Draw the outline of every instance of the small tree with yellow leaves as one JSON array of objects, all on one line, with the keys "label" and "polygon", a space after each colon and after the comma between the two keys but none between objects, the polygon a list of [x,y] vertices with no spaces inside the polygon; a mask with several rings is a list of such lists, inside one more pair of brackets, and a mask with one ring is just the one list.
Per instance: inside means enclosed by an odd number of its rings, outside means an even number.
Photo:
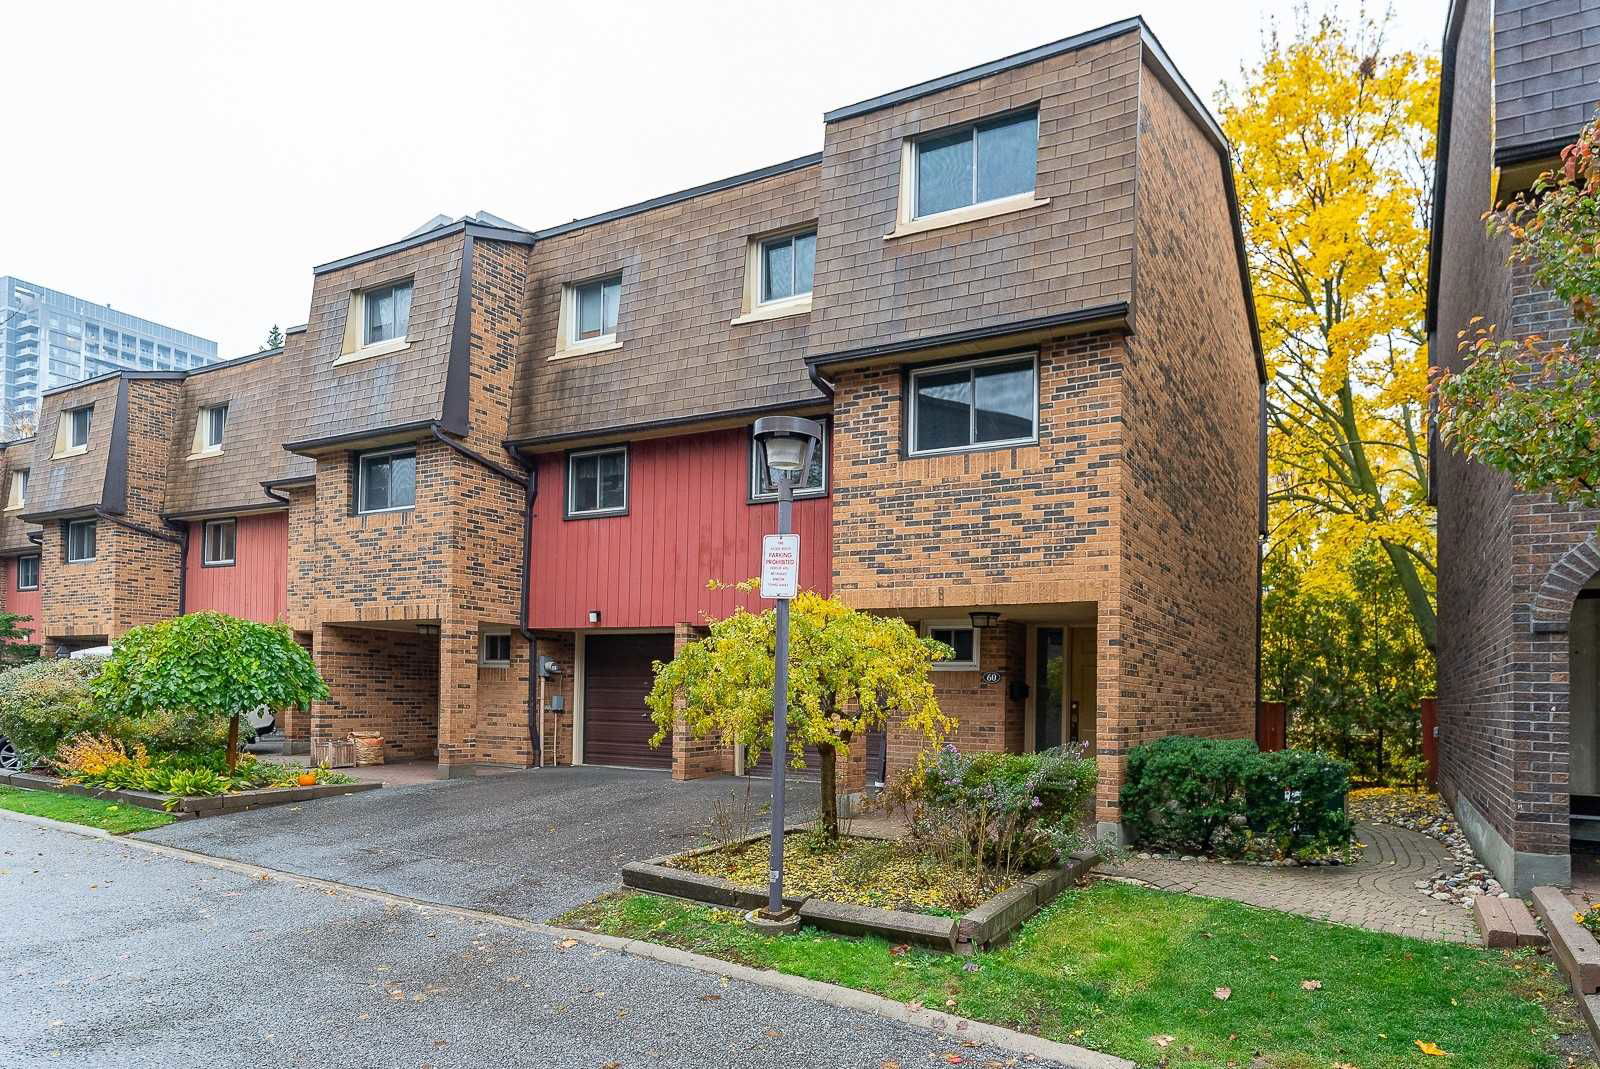
[{"label": "small tree with yellow leaves", "polygon": [[[934,663],[953,656],[948,646],[918,635],[905,620],[862,613],[814,592],[804,591],[791,601],[789,686],[786,743],[793,768],[803,767],[805,746],[815,746],[820,754],[822,824],[829,837],[838,838],[837,763],[869,731],[884,728],[892,717],[936,747],[957,725],[938,708],[928,670]],[[655,682],[646,701],[657,729],[651,745],[663,745],[680,718],[692,738],[716,738],[725,746],[746,745],[750,762],[772,747],[776,625],[775,610],[753,613],[741,608],[728,617],[710,622],[708,636],[685,646],[671,662],[655,664]]]}]

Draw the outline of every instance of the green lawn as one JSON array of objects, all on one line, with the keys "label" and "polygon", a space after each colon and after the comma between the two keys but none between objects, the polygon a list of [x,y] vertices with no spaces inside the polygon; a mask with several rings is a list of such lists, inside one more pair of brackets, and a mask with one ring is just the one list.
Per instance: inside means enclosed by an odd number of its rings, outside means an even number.
[{"label": "green lawn", "polygon": [[152,829],[172,823],[175,818],[167,813],[75,795],[21,789],[0,785],[0,808],[105,830],[113,834],[121,834]]},{"label": "green lawn", "polygon": [[[1491,952],[1346,928],[1249,907],[1108,882],[1067,893],[1029,922],[1015,940],[995,952],[968,957],[893,948],[881,940],[838,938],[807,930],[771,939],[746,931],[738,914],[647,895],[618,894],[580,908],[555,922],[662,943],[721,958],[857,988],[1113,1053],[1150,1066],[1279,1069],[1417,1067],[1500,1069],[1553,1066],[1552,1038],[1579,1030],[1559,976],[1532,952]],[[1424,1055],[1415,1041],[1434,1043],[1449,1056]]]}]

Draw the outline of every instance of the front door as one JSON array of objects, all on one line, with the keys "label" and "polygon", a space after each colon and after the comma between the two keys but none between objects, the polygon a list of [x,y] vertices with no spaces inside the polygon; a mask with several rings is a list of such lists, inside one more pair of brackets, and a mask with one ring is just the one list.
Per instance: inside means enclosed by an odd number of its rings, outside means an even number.
[{"label": "front door", "polygon": [[1080,741],[1093,750],[1096,733],[1095,688],[1096,684],[1095,633],[1094,628],[1039,626],[1035,630],[1033,705],[1033,744],[1036,751]]}]

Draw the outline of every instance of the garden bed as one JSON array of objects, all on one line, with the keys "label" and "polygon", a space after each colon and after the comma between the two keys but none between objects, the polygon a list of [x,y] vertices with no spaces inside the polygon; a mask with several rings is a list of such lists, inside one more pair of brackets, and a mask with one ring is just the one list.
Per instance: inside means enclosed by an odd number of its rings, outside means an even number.
[{"label": "garden bed", "polygon": [[[834,845],[817,840],[812,832],[790,828],[785,841],[785,903],[799,910],[803,922],[844,935],[870,935],[960,953],[997,944],[1095,864],[1094,854],[1075,855],[1065,865],[1030,874],[972,871],[936,860],[901,840],[871,835],[845,835]],[[728,843],[629,864],[622,871],[623,886],[712,905],[750,910],[765,906],[769,839],[764,833]]]},{"label": "garden bed", "polygon": [[14,787],[96,798],[171,813],[176,819],[189,819],[250,810],[378,789],[383,784],[374,782],[328,783],[309,786],[275,787],[252,789],[211,796],[178,796],[144,791],[103,788],[68,782],[56,777],[34,773],[0,773],[0,782]]}]

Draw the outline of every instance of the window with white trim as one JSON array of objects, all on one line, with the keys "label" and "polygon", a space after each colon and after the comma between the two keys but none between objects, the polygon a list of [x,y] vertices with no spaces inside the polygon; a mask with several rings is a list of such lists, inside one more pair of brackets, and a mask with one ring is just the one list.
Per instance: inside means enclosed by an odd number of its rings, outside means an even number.
[{"label": "window with white trim", "polygon": [[370,346],[407,337],[413,286],[411,279],[362,291],[362,346]]},{"label": "window with white trim", "polygon": [[913,218],[920,218],[1034,191],[1036,182],[1038,131],[1038,110],[1030,110],[976,123],[916,140],[912,147],[915,207]]},{"label": "window with white trim", "polygon": [[26,504],[30,470],[26,468],[21,468],[14,471],[11,475],[8,492],[7,509],[20,509]]},{"label": "window with white trim", "polygon": [[208,566],[230,566],[235,563],[236,543],[236,521],[232,519],[206,521],[203,531],[203,565]]},{"label": "window with white trim", "polygon": [[[810,466],[803,480],[795,485],[793,494],[796,498],[824,496],[827,492],[827,458],[830,426],[824,420],[822,437],[813,452]],[[753,501],[775,501],[778,496],[777,485],[765,460],[764,453],[759,442],[755,440],[752,426],[751,441],[751,481],[750,496]]]},{"label": "window with white trim", "polygon": [[509,632],[483,632],[480,636],[480,666],[508,668],[511,660],[511,636]]},{"label": "window with white trim", "polygon": [[36,555],[18,557],[16,561],[16,590],[21,591],[33,591],[38,589],[39,583],[39,568],[40,558]]},{"label": "window with white trim", "polygon": [[976,670],[979,666],[978,641],[977,631],[968,624],[933,622],[926,626],[926,635],[954,650],[954,655],[951,659],[934,663],[933,668],[949,670]]},{"label": "window with white trim", "polygon": [[621,275],[616,275],[566,287],[569,305],[567,319],[567,342],[576,345],[600,344],[614,339],[617,329],[620,306]]},{"label": "window with white trim", "polygon": [[911,373],[908,451],[914,455],[1028,444],[1038,439],[1037,354],[1021,357],[1011,356],[917,369]]},{"label": "window with white trim", "polygon": [[66,560],[70,563],[90,562],[96,558],[96,536],[97,522],[93,519],[69,521],[66,525]]},{"label": "window with white trim", "polygon": [[767,239],[761,242],[759,258],[760,275],[759,304],[767,304],[809,296],[812,292],[816,245],[816,230],[811,230]]},{"label": "window with white trim", "polygon": [[358,458],[357,513],[367,514],[407,510],[415,507],[416,453],[414,446],[362,454]]},{"label": "window with white trim", "polygon": [[203,450],[214,451],[222,449],[228,413],[228,405],[224,403],[203,407],[199,415],[201,430],[201,446]]},{"label": "window with white trim", "polygon": [[568,459],[566,513],[568,517],[585,517],[623,514],[627,508],[628,450],[622,446],[571,453]]}]

